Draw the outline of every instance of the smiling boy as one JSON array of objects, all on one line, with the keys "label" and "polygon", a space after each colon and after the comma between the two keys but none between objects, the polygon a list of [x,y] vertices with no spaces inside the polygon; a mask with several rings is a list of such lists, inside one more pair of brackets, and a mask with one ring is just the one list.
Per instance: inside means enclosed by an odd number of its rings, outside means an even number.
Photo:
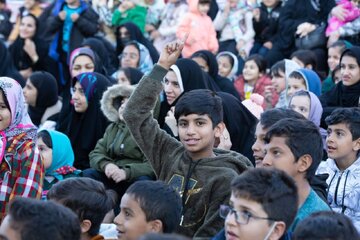
[{"label": "smiling boy", "polygon": [[149,74],[143,78],[129,100],[124,113],[124,118],[135,140],[151,164],[159,180],[163,180],[177,190],[182,197],[183,210],[181,223],[178,232],[193,238],[208,238],[215,235],[218,230],[223,226],[223,222],[219,216],[219,206],[229,200],[230,194],[230,181],[252,164],[249,160],[236,152],[214,149],[215,137],[220,137],[224,128],[221,98],[209,90],[196,90],[188,92],[181,96],[175,107],[175,117],[177,121],[180,142],[160,129],[156,120],[154,120],[151,112],[163,87],[161,82],[171,65],[175,63],[183,47],[183,42],[178,41],[166,45],[161,55],[158,63]]}]

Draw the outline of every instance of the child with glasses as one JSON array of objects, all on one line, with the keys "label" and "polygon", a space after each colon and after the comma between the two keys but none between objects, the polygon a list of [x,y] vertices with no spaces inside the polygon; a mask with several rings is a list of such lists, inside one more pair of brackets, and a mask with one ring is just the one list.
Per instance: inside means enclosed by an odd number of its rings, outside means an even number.
[{"label": "child with glasses", "polygon": [[[232,181],[231,188],[230,206],[224,205],[220,205],[220,216],[225,219],[225,233],[226,239],[240,239],[244,240],[249,239],[253,240],[282,239],[286,239],[287,235],[286,232],[296,216],[298,196],[296,186],[294,180],[284,172],[276,169],[269,169],[260,168],[248,170]],[[216,239],[222,239],[219,233]]]}]

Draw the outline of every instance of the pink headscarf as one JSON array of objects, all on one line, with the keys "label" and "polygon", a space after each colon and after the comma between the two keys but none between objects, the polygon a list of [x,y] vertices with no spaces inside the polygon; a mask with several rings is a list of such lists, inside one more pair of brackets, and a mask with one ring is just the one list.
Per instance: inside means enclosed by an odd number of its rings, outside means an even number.
[{"label": "pink headscarf", "polygon": [[0,131],[1,138],[0,145],[0,162],[4,157],[7,139],[18,135],[26,132],[28,138],[33,139],[35,138],[37,133],[36,128],[33,124],[28,114],[27,110],[25,106],[25,102],[23,92],[21,87],[18,82],[10,78],[6,77],[0,77],[0,87],[3,92],[5,97],[9,104],[11,115],[11,122],[9,126],[5,129]]}]

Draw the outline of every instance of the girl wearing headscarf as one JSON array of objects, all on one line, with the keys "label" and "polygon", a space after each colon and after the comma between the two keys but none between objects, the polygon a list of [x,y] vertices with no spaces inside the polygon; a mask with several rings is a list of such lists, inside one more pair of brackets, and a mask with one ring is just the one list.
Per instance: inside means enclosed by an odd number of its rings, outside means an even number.
[{"label": "girl wearing headscarf", "polygon": [[33,140],[36,138],[36,128],[32,123],[26,109],[24,98],[21,86],[15,80],[5,77],[0,77],[0,103],[1,107],[0,114],[1,119],[0,124],[0,196],[0,221],[3,219],[7,212],[9,202],[17,196],[26,197],[37,198],[41,197],[44,168],[38,151]]},{"label": "girl wearing headscarf", "polygon": [[223,77],[218,74],[218,64],[215,56],[209,51],[205,50],[201,50],[194,53],[191,57],[191,59],[198,63],[201,68],[205,72],[211,77],[222,92],[226,92],[233,95],[234,96],[240,101],[240,97],[235,88],[229,79]]},{"label": "girl wearing headscarf", "polygon": [[[341,73],[341,81],[335,85],[332,89],[321,96],[320,100],[324,109],[324,112],[322,116],[322,121],[332,112],[335,108],[342,107],[359,107],[360,89],[360,47],[355,46],[345,50],[342,54],[340,59]],[[324,121],[321,126],[327,127]]]},{"label": "girl wearing headscarf", "polygon": [[224,122],[227,129],[230,134],[230,138],[232,145],[230,149],[240,153],[247,157],[254,165],[255,159],[254,161],[253,153],[251,148],[256,139],[248,136],[254,136],[256,127],[258,120],[238,99],[231,95],[227,93],[221,92],[216,93],[221,97],[223,105]]},{"label": "girl wearing headscarf", "polygon": [[118,84],[127,85],[134,85],[139,83],[144,74],[140,71],[138,69],[129,67],[124,67],[126,68],[121,68],[117,71],[116,76],[117,82]]},{"label": "girl wearing headscarf", "polygon": [[153,63],[157,62],[159,58],[159,54],[152,43],[147,39],[146,39],[141,31],[138,26],[131,22],[127,22],[119,26],[116,30],[116,51],[117,55],[120,55],[123,51],[127,43],[131,41],[135,41],[145,46],[148,50],[152,60]]},{"label": "girl wearing headscarf", "polygon": [[45,200],[47,192],[53,185],[62,180],[71,177],[78,177],[81,171],[77,170],[73,167],[74,155],[69,138],[64,134],[54,130],[43,130],[38,133],[36,144],[39,150],[42,157],[44,163],[45,173],[43,189],[42,195],[42,199]]},{"label": "girl wearing headscarf", "polygon": [[11,54],[16,67],[20,72],[24,79],[26,79],[30,76],[33,71],[43,70],[47,71],[48,51],[49,46],[47,42],[38,37],[39,24],[37,19],[33,14],[29,14],[22,17],[19,30],[19,35],[13,44],[9,48]]},{"label": "girl wearing headscarf", "polygon": [[58,89],[56,79],[49,73],[41,71],[37,72],[34,72],[27,80],[25,88],[23,89],[25,100],[28,105],[28,112],[31,119],[34,125],[47,129],[55,129],[56,123],[58,119],[60,111],[62,107],[62,103],[59,99],[58,94]]},{"label": "girl wearing headscarf", "polygon": [[4,76],[9,77],[15,79],[23,88],[25,85],[25,81],[21,74],[18,71],[15,66],[13,62],[12,57],[6,46],[3,42],[4,41],[0,41],[0,63],[1,61],[0,68],[0,76]]},{"label": "girl wearing headscarf", "polygon": [[100,106],[100,100],[104,92],[110,85],[110,83],[106,77],[98,73],[92,72],[86,72],[88,73],[83,73],[73,78],[72,85],[72,97],[73,107],[70,113],[70,120],[65,133],[69,137],[74,151],[75,157],[74,167],[82,170],[90,167],[89,162],[89,154],[94,148],[97,142],[103,135],[108,124],[107,120],[101,111]]},{"label": "girl wearing headscarf", "polygon": [[[153,62],[150,56],[148,49],[143,45],[142,44],[135,41],[131,41],[126,44],[124,49],[121,55],[119,56],[120,60],[120,66],[123,67],[130,67],[139,69],[139,70],[145,74],[149,72],[152,68],[153,66]],[[115,78],[115,75],[112,76]]]},{"label": "girl wearing headscarf", "polygon": [[234,81],[237,76],[237,74],[239,66],[239,62],[237,57],[231,52],[225,51],[217,54],[216,58],[218,65],[218,74],[222,77],[228,78],[229,80]]}]

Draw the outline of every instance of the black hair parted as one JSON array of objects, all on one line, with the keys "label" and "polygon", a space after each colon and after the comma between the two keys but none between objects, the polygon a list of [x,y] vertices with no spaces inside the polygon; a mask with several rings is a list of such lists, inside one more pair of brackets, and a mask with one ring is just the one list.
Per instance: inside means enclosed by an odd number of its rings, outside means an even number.
[{"label": "black hair parted", "polygon": [[289,175],[282,171],[277,169],[261,168],[254,169],[249,169],[234,179],[231,185],[233,195],[237,198],[244,198],[259,203],[267,214],[270,219],[277,221],[283,221],[286,225],[286,229],[288,229],[296,216],[298,205],[298,198],[297,187],[293,179]]},{"label": "black hair parted", "polygon": [[100,226],[107,212],[111,210],[116,205],[116,194],[111,190],[106,190],[105,186],[102,183],[87,177],[83,177],[79,178],[71,178],[65,179],[57,183],[48,191],[47,196],[48,199],[58,202],[74,211],[78,216],[80,221],[87,220],[91,221],[91,227],[87,233],[91,236],[96,236],[99,232]]},{"label": "black hair parted", "polygon": [[246,57],[245,63],[249,61],[254,61],[258,67],[259,68],[259,72],[261,73],[265,73],[266,72],[267,64],[266,60],[259,54],[256,54],[252,55],[247,58]]},{"label": "black hair parted", "polygon": [[171,233],[175,231],[180,222],[182,210],[182,204],[180,195],[172,187],[161,181],[155,181],[145,180],[143,181],[138,181],[134,183],[127,189],[126,194],[132,197],[138,202],[146,217],[146,221],[160,220],[163,225],[163,233]]},{"label": "black hair parted", "polygon": [[47,147],[52,149],[53,147],[52,140],[50,135],[48,131],[47,130],[43,130],[39,132],[38,131],[37,138],[38,139],[40,139],[41,138],[44,143],[45,143]]},{"label": "black hair parted", "polygon": [[223,121],[223,110],[222,101],[220,97],[214,92],[207,89],[198,89],[187,92],[181,96],[175,106],[175,117],[178,122],[180,116],[186,116],[190,114],[208,115],[212,122],[214,128]]},{"label": "black hair parted", "polygon": [[323,144],[322,137],[317,126],[311,121],[306,119],[294,119],[286,118],[279,121],[270,127],[264,138],[265,143],[269,143],[272,137],[283,137],[286,139],[285,142],[290,149],[295,158],[295,163],[303,156],[307,154],[311,156],[312,162],[310,166],[306,172],[306,179],[310,181],[315,174],[317,168],[322,158],[323,154]]},{"label": "black hair parted", "polygon": [[333,111],[330,115],[326,117],[325,121],[328,126],[343,123],[347,126],[352,135],[352,139],[353,141],[358,139],[359,137],[360,139],[360,108],[354,107],[352,108],[338,108]]},{"label": "black hair parted", "polygon": [[306,119],[304,116],[297,112],[291,109],[275,108],[273,109],[267,110],[262,113],[260,117],[260,123],[264,129],[268,129],[269,128],[276,123],[282,119],[286,118],[297,119]]},{"label": "black hair parted", "polygon": [[338,213],[331,211],[320,211],[312,214],[308,217],[299,223],[295,229],[293,235],[293,240],[355,240],[359,240],[360,236],[357,230],[350,219],[344,214]]},{"label": "black hair parted", "polygon": [[293,78],[301,80],[306,81],[304,78],[304,77],[301,73],[297,71],[294,71],[290,73],[289,78]]},{"label": "black hair parted", "polygon": [[303,63],[306,68],[307,65],[311,65],[314,70],[317,68],[317,60],[316,56],[314,52],[310,50],[308,50],[300,49],[302,50],[298,50],[293,53],[292,54],[290,58],[292,58],[291,59],[295,57]]},{"label": "black hair parted", "polygon": [[274,77],[281,77],[280,73],[285,76],[285,70],[286,72],[285,65],[285,60],[283,60],[276,62],[271,68],[270,73],[271,71],[271,76]]},{"label": "black hair parted", "polygon": [[8,214],[10,227],[16,231],[20,236],[22,240],[61,240],[66,239],[79,240],[81,234],[80,223],[76,214],[69,209],[57,203],[49,201],[46,202],[28,198],[21,198],[19,197],[12,201]]}]

